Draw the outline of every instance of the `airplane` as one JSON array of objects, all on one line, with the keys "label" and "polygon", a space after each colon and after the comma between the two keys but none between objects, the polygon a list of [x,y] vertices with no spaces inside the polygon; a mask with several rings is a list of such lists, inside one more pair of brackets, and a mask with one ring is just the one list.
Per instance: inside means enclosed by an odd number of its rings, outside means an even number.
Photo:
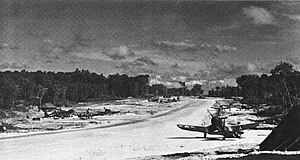
[{"label": "airplane", "polygon": [[258,123],[252,123],[240,125],[225,125],[225,119],[228,117],[214,116],[213,116],[211,120],[211,123],[213,123],[209,126],[197,126],[193,125],[177,124],[177,126],[181,129],[189,131],[193,131],[200,132],[204,133],[204,138],[208,137],[207,136],[207,134],[218,135],[223,135],[223,140],[225,140],[225,138],[241,138],[241,135],[244,134],[243,130],[247,129],[254,128],[260,124]]},{"label": "airplane", "polygon": [[104,107],[104,111],[99,111],[92,113],[89,111],[90,109],[87,110],[86,113],[78,113],[77,115],[80,119],[84,120],[89,119],[95,116],[98,116],[111,115],[120,113],[122,111],[113,111]]}]

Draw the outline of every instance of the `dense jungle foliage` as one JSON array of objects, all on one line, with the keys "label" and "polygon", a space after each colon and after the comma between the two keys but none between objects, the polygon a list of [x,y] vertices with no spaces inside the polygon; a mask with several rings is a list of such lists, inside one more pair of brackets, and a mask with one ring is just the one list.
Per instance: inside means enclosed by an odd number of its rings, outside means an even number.
[{"label": "dense jungle foliage", "polygon": [[244,103],[246,103],[254,106],[258,106],[262,104],[272,105],[278,107],[276,108],[286,113],[294,106],[299,105],[300,87],[300,72],[294,69],[292,65],[286,62],[282,62],[271,70],[270,74],[261,74],[263,75],[251,74],[243,75],[237,78],[236,81],[238,85],[237,87],[229,87],[231,86],[223,87],[219,87],[213,90],[209,90],[209,96],[231,97],[232,96],[242,96],[244,99]]},{"label": "dense jungle foliage", "polygon": [[125,74],[122,75],[118,74],[110,75],[107,77],[95,73],[91,73],[87,70],[81,70],[77,69],[73,72],[47,72],[43,71],[29,72],[24,70],[11,72],[11,71],[0,72],[0,108],[5,109],[10,109],[19,104],[26,105],[35,105],[40,106],[44,103],[49,102],[59,106],[65,105],[66,106],[79,102],[108,100],[119,99],[130,97],[144,98],[148,96],[168,96],[173,95],[177,96],[182,94],[187,95],[198,95],[203,92],[201,89],[201,85],[196,84],[192,90],[187,89],[185,85],[179,88],[168,88],[162,84],[149,85],[149,75],[140,75],[133,77],[131,77]]}]

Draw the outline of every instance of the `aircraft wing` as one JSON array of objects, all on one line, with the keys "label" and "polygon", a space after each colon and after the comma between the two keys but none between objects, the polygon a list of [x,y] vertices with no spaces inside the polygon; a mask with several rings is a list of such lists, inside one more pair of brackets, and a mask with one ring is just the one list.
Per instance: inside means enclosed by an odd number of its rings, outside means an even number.
[{"label": "aircraft wing", "polygon": [[239,130],[251,129],[255,129],[259,124],[260,123],[247,123],[249,124],[235,125],[230,125],[231,128],[235,128]]},{"label": "aircraft wing", "polygon": [[203,126],[197,126],[191,125],[177,124],[177,126],[181,129],[190,131],[201,132],[208,132],[207,129],[207,127]]}]

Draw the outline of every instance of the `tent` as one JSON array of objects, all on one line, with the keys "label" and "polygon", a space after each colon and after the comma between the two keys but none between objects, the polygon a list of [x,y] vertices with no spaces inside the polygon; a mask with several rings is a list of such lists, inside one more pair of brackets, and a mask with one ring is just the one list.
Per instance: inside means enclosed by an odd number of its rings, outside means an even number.
[{"label": "tent", "polygon": [[296,151],[300,150],[300,106],[294,106],[287,115],[283,119],[279,124],[271,133],[259,146],[260,146],[260,150],[269,150],[290,151]]}]

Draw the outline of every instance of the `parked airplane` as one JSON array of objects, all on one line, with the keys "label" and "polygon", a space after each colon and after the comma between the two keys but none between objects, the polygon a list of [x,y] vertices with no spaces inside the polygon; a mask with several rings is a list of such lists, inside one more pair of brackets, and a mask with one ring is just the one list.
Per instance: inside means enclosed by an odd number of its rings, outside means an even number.
[{"label": "parked airplane", "polygon": [[253,123],[241,125],[225,125],[225,119],[228,117],[213,116],[211,120],[211,125],[209,126],[199,126],[191,125],[177,124],[177,126],[181,129],[190,131],[203,132],[206,139],[207,135],[208,134],[219,135],[223,135],[223,140],[225,140],[225,138],[241,138],[241,135],[244,133],[243,130],[253,128],[255,128],[260,123]]}]

